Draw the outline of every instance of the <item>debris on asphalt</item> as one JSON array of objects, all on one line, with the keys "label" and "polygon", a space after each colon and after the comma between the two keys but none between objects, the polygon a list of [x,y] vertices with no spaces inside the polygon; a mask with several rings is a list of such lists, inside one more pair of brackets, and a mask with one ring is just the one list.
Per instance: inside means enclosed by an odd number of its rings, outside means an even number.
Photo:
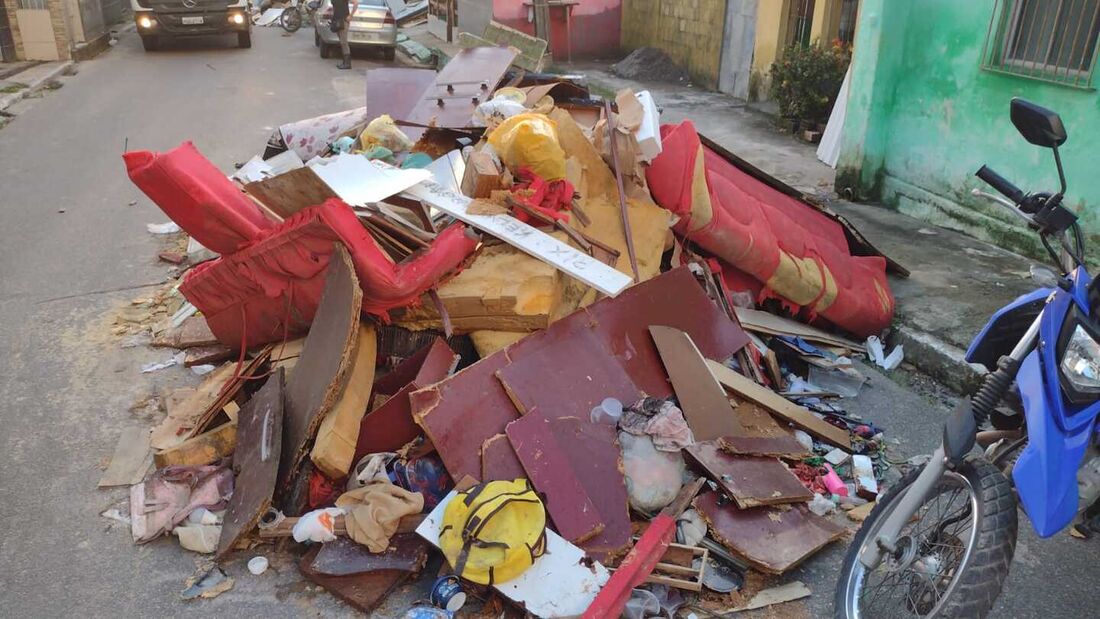
[{"label": "debris on asphalt", "polygon": [[[518,609],[537,617],[650,615],[689,607],[749,610],[810,595],[801,583],[736,593],[761,574],[783,575],[847,532],[870,509],[891,464],[885,430],[845,409],[863,382],[859,359],[888,368],[901,362],[900,348],[884,357],[878,336],[892,312],[885,257],[869,246],[847,247],[847,226],[795,191],[696,134],[689,123],[662,126],[652,93],[621,91],[609,102],[587,90],[583,77],[517,72],[525,51],[478,44],[460,52],[443,70],[376,69],[366,72],[367,106],[282,125],[258,154],[227,177],[188,142],[168,152],[135,151],[123,155],[130,179],[173,220],[148,230],[165,236],[161,259],[180,265],[170,280],[116,311],[111,331],[133,350],[144,344],[178,351],[140,370],[196,386],[153,392],[134,414],[156,425],[124,431],[99,486],[130,485],[130,514],[102,513],[129,526],[137,544],[171,533],[185,549],[215,557],[189,580],[183,599],[217,596],[234,585],[220,566],[247,557],[247,569],[257,576],[288,554],[306,579],[367,614],[401,588],[416,588],[409,616]],[[668,74],[642,50],[622,63]],[[827,299],[814,287],[851,268]],[[396,13],[420,16],[427,3],[397,3]]]}]

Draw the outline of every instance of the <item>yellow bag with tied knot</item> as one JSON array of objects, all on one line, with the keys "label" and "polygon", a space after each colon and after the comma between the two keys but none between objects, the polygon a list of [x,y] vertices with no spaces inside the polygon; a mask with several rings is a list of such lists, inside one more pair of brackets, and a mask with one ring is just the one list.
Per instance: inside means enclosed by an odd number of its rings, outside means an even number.
[{"label": "yellow bag with tied knot", "polygon": [[520,576],[546,550],[546,519],[544,507],[528,480],[519,479],[512,481],[493,481],[481,484],[455,496],[445,508],[440,533],[440,548],[457,575],[476,583],[490,585],[506,582]]},{"label": "yellow bag with tied knot", "polygon": [[526,167],[547,182],[565,179],[565,154],[559,143],[555,123],[543,114],[526,113],[513,116],[504,121],[488,135],[488,141],[502,161],[514,175],[522,167]]}]

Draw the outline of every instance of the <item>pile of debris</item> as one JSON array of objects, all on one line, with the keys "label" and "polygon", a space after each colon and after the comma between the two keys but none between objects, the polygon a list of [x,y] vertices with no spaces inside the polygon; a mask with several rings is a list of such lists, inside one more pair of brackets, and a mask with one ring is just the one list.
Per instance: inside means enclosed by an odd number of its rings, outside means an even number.
[{"label": "pile of debris", "polygon": [[[888,463],[881,430],[845,412],[839,397],[857,395],[862,378],[850,359],[881,349],[757,308],[756,303],[826,320],[862,337],[882,328],[893,310],[882,258],[844,222],[682,126],[662,127],[649,93],[620,92],[614,103],[594,98],[581,83],[511,69],[516,50],[481,47],[463,50],[440,72],[380,68],[367,73],[367,107],[286,125],[274,133],[266,150],[226,178],[189,143],[167,153],[133,152],[124,155],[130,178],[190,237],[179,284],[143,304],[158,321],[150,342],[183,351],[150,372],[181,363],[205,375],[198,387],[166,399],[167,416],[150,432],[124,433],[101,486],[131,485],[129,523],[137,544],[173,533],[184,548],[224,561],[247,549],[249,571],[261,575],[270,552],[299,552],[303,575],[365,613],[402,585],[424,587],[434,607],[413,609],[409,616],[442,616],[470,603],[518,616],[652,616],[694,606],[718,612],[796,599],[810,593],[795,583],[751,597],[741,589],[748,571],[782,575],[846,532],[836,508],[868,510]],[[211,597],[233,587],[233,579],[213,562],[188,582],[183,598]]]}]

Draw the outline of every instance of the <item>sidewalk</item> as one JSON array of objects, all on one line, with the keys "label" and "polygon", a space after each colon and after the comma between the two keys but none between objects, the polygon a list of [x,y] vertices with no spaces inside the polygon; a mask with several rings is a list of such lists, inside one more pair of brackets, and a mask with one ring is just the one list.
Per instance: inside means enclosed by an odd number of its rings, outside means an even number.
[{"label": "sidewalk", "polygon": [[73,61],[58,61],[56,62],[34,63],[26,63],[19,71],[7,73],[4,78],[0,80],[0,112],[34,92],[52,80],[64,74],[73,65]]},{"label": "sidewalk", "polygon": [[[610,73],[608,64],[578,62],[570,65],[555,65],[554,72],[587,75],[590,89],[605,96],[622,88],[649,89],[662,112],[662,123],[678,123],[689,118],[703,134],[778,179],[821,200],[852,222],[876,247],[911,271],[909,278],[889,277],[896,304],[894,328],[888,340],[904,344],[906,360],[927,374],[957,391],[969,391],[982,374],[964,361],[964,351],[991,315],[1010,300],[1035,288],[1028,275],[1032,260],[963,234],[922,222],[882,206],[841,201],[833,190],[835,171],[816,159],[816,147],[775,131],[769,116],[728,95],[663,83],[649,83],[622,79]],[[452,56],[459,47],[436,38],[424,26],[403,30],[411,39],[444,56]]]}]

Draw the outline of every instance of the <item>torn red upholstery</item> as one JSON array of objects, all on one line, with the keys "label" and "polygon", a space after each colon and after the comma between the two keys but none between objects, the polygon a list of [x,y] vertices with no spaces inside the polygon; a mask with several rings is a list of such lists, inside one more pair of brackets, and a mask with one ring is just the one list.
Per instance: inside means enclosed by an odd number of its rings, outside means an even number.
[{"label": "torn red upholstery", "polygon": [[663,151],[647,169],[646,176],[654,201],[680,217],[674,231],[761,283],[760,297],[779,297],[796,310],[802,309],[810,320],[819,316],[860,337],[880,333],[891,321],[895,303],[885,276],[886,263],[882,257],[852,257],[842,227],[816,209],[761,182],[711,150],[703,147],[691,121],[661,127]]},{"label": "torn red upholstery", "polygon": [[201,154],[188,140],[173,150],[162,153],[147,151],[126,152],[123,157],[130,178],[140,189],[186,232],[204,246],[220,254],[229,254],[244,248],[262,231],[272,228],[274,224],[216,167]]},{"label": "torn red upholstery", "polygon": [[430,248],[396,265],[375,242],[349,206],[335,197],[322,204],[304,209],[260,236],[247,248],[196,267],[186,275],[179,290],[204,314],[213,333],[222,343],[236,347],[243,341],[249,347],[282,339],[285,335],[307,331],[319,303],[324,283],[324,273],[338,241],[349,249],[363,291],[362,312],[387,319],[387,310],[416,303],[424,292],[457,267],[476,248],[477,240],[466,234],[464,225],[455,223],[440,233]]}]

